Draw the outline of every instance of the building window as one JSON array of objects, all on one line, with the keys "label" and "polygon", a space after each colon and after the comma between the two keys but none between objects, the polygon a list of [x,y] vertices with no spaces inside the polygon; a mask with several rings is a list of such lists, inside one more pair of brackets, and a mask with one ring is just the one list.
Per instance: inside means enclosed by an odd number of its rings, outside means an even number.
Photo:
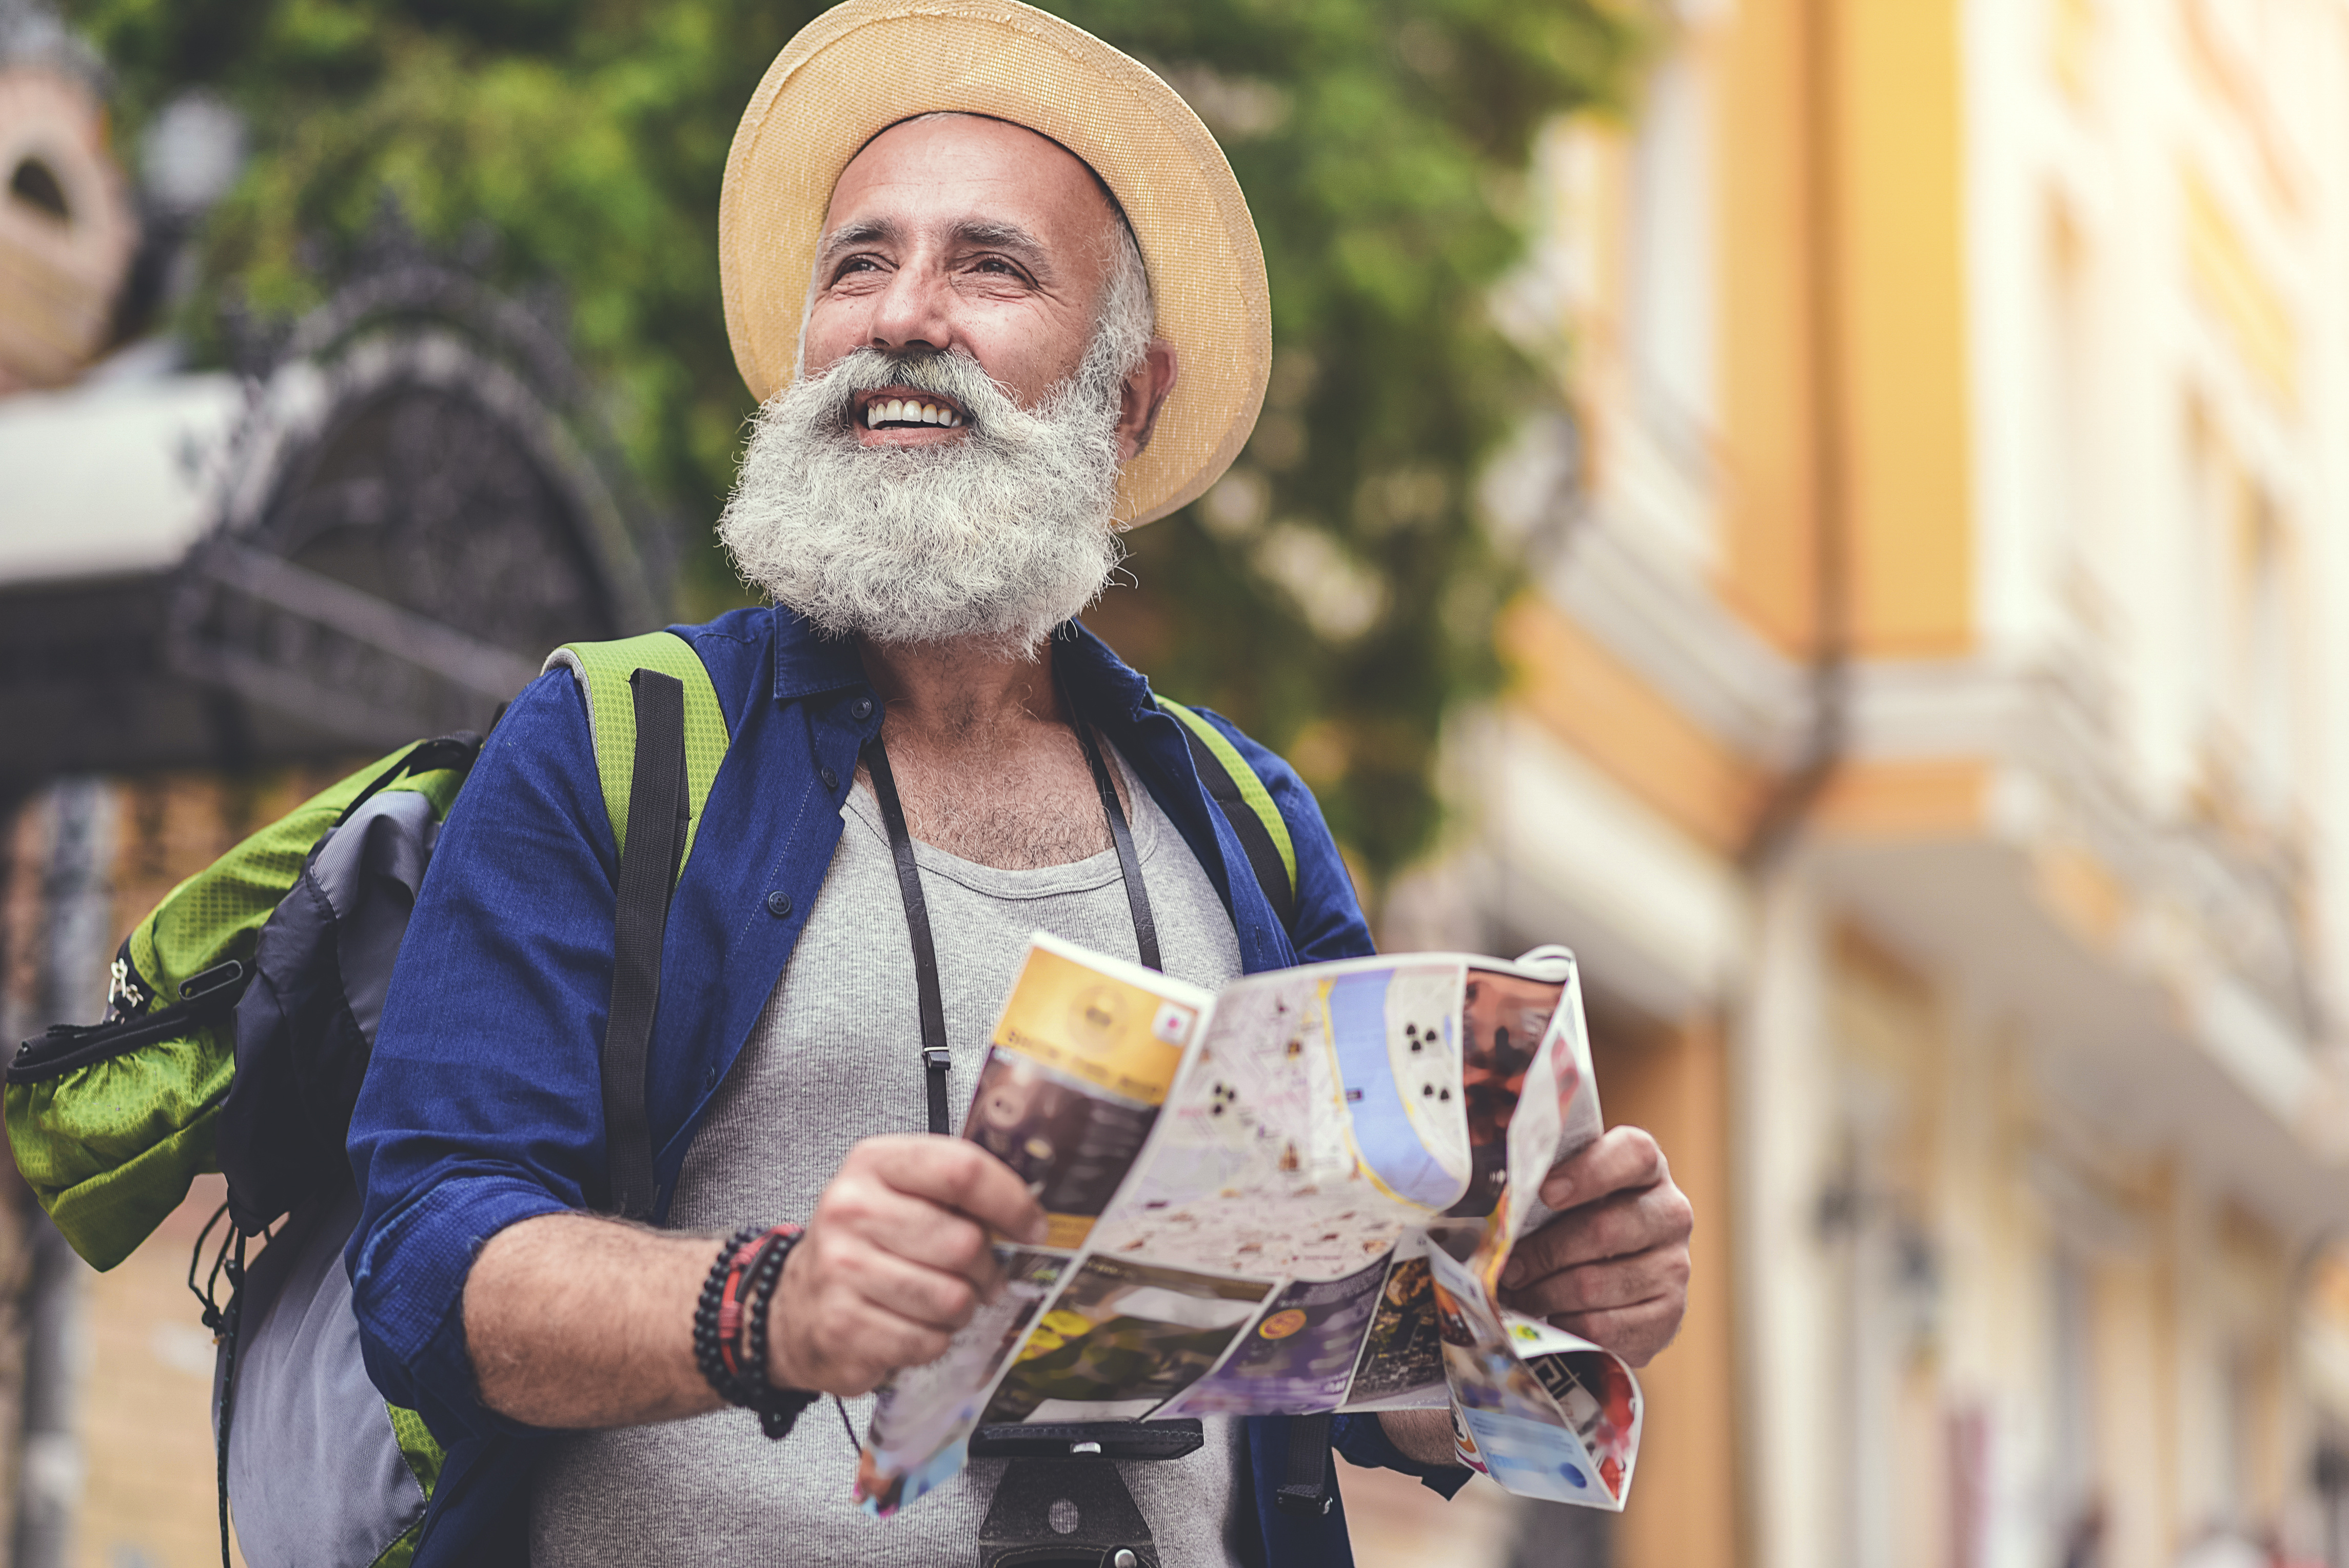
[{"label": "building window", "polygon": [[1708,115],[1697,70],[1685,55],[1675,55],[1660,65],[1650,79],[1631,158],[1630,261],[1627,282],[1628,348],[1642,418],[1670,439],[1684,439],[1702,451],[1715,418],[1713,349],[1714,320]]},{"label": "building window", "polygon": [[2297,676],[2291,598],[2291,545],[2272,502],[2265,494],[2247,485],[2237,500],[2235,599],[2232,652],[2249,801],[2267,818],[2282,818],[2292,808],[2297,749],[2295,731]]},{"label": "building window", "polygon": [[2209,784],[2224,810],[2270,826],[2282,824],[2296,807],[2302,673],[2293,577],[2296,552],[2294,535],[2270,490],[2248,470],[2207,411],[2198,410],[2192,419],[2189,454],[2194,525],[2191,591],[2202,629],[2197,654]]}]

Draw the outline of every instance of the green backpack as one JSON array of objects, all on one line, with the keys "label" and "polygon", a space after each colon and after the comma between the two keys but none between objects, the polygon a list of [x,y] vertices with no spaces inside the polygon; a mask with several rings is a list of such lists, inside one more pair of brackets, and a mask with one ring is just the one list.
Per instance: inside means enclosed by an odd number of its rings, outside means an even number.
[{"label": "green backpack", "polygon": [[[238,1539],[253,1568],[403,1568],[413,1557],[443,1453],[416,1413],[384,1402],[365,1374],[342,1252],[359,1215],[343,1145],[399,941],[440,830],[484,741],[465,733],[413,743],[321,792],[176,887],[120,944],[103,1023],[57,1026],[23,1044],[5,1073],[5,1121],[15,1156],[37,1201],[79,1254],[101,1271],[121,1263],[185,1198],[198,1173],[226,1173],[230,1196],[197,1246],[227,1219],[199,1301],[222,1346],[217,1425],[224,1563],[233,1501]],[[620,855],[615,985],[603,1057],[614,1211],[643,1217],[652,1192],[642,1087],[667,906],[730,737],[712,684],[691,645],[666,631],[611,643],[566,644],[548,662],[571,666],[585,689],[600,784]],[[1295,856],[1288,829],[1262,782],[1225,737],[1197,714],[1162,697],[1160,707],[1181,722],[1200,778],[1238,835],[1258,882],[1286,926],[1294,916]],[[675,824],[667,838],[630,834],[631,819]],[[270,1243],[246,1270],[245,1240],[266,1233]]]},{"label": "green backpack", "polygon": [[[440,826],[481,750],[481,738],[466,733],[413,743],[321,792],[176,887],[119,946],[104,1023],[57,1026],[23,1044],[5,1073],[5,1120],[16,1161],[36,1198],[75,1250],[101,1271],[118,1265],[184,1200],[198,1173],[225,1172],[230,1198],[198,1244],[199,1263],[222,1217],[230,1221],[198,1298],[221,1344],[219,1448],[223,1562],[233,1501],[238,1539],[253,1568],[402,1568],[412,1558],[442,1454],[419,1416],[384,1402],[365,1375],[341,1253],[359,1213],[343,1145],[394,957]],[[660,879],[651,951],[655,985],[665,908],[728,741],[723,713],[700,660],[682,639],[664,633],[557,650],[586,686],[602,790],[624,857]],[[631,858],[625,851],[633,795],[647,766],[661,774],[657,816],[677,819],[679,830]],[[638,711],[649,701],[667,728],[638,755]],[[271,1240],[247,1273],[243,1245],[262,1233]],[[643,1127],[640,1069],[634,1126]],[[635,1006],[648,1029],[651,998]]]}]

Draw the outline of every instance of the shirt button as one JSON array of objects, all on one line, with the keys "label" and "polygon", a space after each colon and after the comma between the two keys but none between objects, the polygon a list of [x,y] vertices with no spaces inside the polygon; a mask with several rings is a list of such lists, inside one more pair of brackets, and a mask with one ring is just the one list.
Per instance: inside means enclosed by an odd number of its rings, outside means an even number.
[{"label": "shirt button", "polygon": [[775,890],[768,894],[765,903],[768,913],[777,918],[787,918],[792,911],[792,902],[787,893]]},{"label": "shirt button", "polygon": [[823,786],[828,790],[836,789],[838,786],[838,777],[834,770],[827,767],[820,769],[819,776]]},{"label": "shirt button", "polygon": [[719,1068],[713,1063],[706,1069],[703,1079],[703,1087],[705,1090],[715,1087],[720,1077]]},{"label": "shirt button", "polygon": [[874,703],[870,697],[859,697],[851,707],[852,717],[861,721],[870,717],[874,710]]}]

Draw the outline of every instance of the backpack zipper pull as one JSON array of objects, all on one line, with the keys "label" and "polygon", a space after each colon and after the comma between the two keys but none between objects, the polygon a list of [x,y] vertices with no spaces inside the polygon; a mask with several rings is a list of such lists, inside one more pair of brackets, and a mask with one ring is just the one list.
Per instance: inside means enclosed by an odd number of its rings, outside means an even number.
[{"label": "backpack zipper pull", "polygon": [[178,991],[182,1004],[193,1005],[221,991],[238,985],[245,977],[246,966],[240,961],[232,959],[206,969],[182,982]]}]

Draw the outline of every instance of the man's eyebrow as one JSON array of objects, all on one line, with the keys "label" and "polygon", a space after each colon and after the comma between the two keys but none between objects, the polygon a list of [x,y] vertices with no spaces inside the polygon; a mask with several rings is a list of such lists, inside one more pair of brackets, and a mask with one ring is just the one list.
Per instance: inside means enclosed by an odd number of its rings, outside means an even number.
[{"label": "man's eyebrow", "polygon": [[899,236],[899,228],[894,221],[885,217],[852,221],[826,236],[820,246],[819,260],[827,260],[843,251],[864,243],[895,242]]},{"label": "man's eyebrow", "polygon": [[1047,257],[1046,246],[1027,229],[1014,222],[990,220],[965,220],[953,226],[952,238],[960,245],[1011,252],[1032,263],[1041,263]]}]

